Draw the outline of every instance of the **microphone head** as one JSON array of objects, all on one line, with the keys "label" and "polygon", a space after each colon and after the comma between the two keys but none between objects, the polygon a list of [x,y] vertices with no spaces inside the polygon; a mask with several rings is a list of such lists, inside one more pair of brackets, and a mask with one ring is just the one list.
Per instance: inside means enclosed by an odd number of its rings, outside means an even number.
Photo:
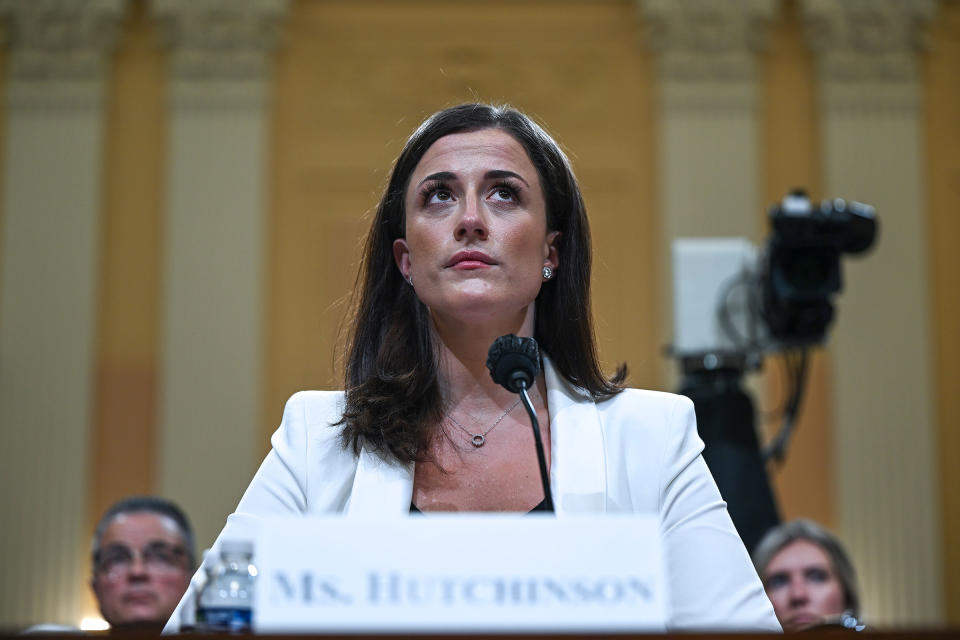
[{"label": "microphone head", "polygon": [[486,365],[489,370],[494,381],[513,393],[519,393],[522,388],[532,388],[535,379],[540,369],[539,349],[536,341],[532,338],[519,337],[513,334],[507,334],[496,339],[489,349]]}]

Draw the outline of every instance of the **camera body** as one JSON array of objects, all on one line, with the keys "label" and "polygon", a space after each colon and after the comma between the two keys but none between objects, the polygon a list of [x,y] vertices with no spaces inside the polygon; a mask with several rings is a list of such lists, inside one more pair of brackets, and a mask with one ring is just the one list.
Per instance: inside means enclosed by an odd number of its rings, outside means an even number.
[{"label": "camera body", "polygon": [[877,219],[873,206],[835,198],[814,205],[803,191],[794,190],[769,209],[771,232],[762,250],[743,238],[678,238],[673,245],[674,289],[674,342],[670,351],[682,361],[684,370],[731,368],[741,370],[755,368],[765,352],[822,344],[835,315],[833,299],[843,288],[841,257],[845,254],[860,254],[871,248],[877,236]]},{"label": "camera body", "polygon": [[872,246],[876,236],[877,224],[874,207],[861,203],[839,199],[825,200],[816,208],[803,191],[793,191],[769,210],[772,232],[767,243],[761,275],[762,287],[762,316],[771,337],[785,347],[811,346],[822,343],[835,314],[831,298],[843,288],[841,261],[842,254],[861,254]]}]

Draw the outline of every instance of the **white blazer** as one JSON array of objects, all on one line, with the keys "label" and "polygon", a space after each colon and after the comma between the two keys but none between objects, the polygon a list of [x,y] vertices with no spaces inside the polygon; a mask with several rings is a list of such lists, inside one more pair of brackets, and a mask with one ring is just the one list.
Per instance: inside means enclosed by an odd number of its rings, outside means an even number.
[{"label": "white blazer", "polygon": [[[550,478],[557,518],[573,513],[620,512],[649,513],[659,515],[668,589],[667,626],[669,630],[707,629],[780,631],[780,625],[701,454],[704,445],[697,434],[693,405],[688,398],[666,393],[629,389],[600,404],[558,375],[548,359],[544,358],[552,453]],[[364,449],[358,456],[341,445],[339,428],[330,425],[340,420],[344,405],[344,392],[304,391],[291,396],[285,408],[282,423],[271,439],[272,447],[214,545],[227,538],[252,538],[258,521],[266,516],[298,514],[409,515],[413,489],[413,466],[389,462]],[[177,632],[184,603],[194,597],[192,584],[163,632]]]}]

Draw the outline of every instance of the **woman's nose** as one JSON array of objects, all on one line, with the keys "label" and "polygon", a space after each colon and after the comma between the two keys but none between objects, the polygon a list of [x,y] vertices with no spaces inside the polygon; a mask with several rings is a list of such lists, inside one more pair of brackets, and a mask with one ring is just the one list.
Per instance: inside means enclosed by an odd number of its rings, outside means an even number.
[{"label": "woman's nose", "polygon": [[795,606],[807,603],[808,597],[807,589],[803,580],[794,580],[790,582],[789,595],[791,603]]},{"label": "woman's nose", "polygon": [[473,239],[484,240],[488,237],[488,229],[483,210],[481,204],[469,197],[465,202],[455,232],[455,236],[457,240],[469,240]]}]

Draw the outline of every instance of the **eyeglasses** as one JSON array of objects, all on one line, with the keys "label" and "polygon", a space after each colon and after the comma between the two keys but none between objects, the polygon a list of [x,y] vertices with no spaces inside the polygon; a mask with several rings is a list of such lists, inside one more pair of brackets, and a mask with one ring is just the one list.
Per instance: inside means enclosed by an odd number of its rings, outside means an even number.
[{"label": "eyeglasses", "polygon": [[133,566],[135,558],[139,555],[143,568],[157,574],[166,574],[187,569],[188,552],[183,546],[170,544],[159,541],[155,541],[148,544],[138,551],[134,550],[124,544],[112,544],[94,554],[94,565],[98,573],[111,580],[117,579],[127,574]]}]

